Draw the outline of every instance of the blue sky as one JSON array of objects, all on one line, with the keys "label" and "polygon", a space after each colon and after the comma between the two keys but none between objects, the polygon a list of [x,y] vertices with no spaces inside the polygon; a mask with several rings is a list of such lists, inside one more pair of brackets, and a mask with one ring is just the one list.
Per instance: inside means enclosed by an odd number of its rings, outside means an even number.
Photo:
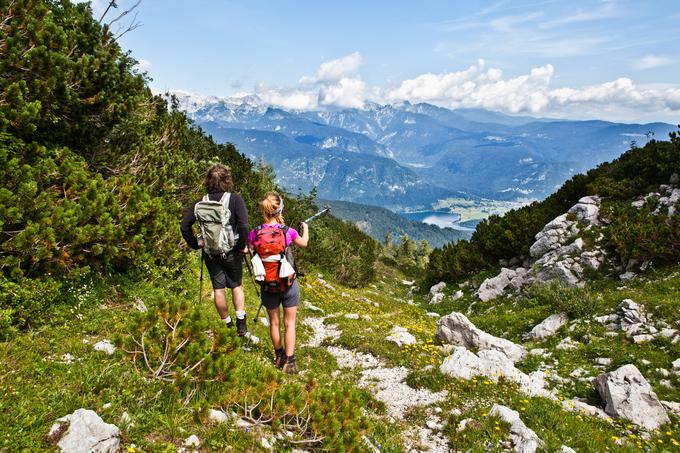
[{"label": "blue sky", "polygon": [[[482,107],[506,112],[559,117],[649,121],[656,120],[680,122],[680,2],[668,0],[648,1],[617,0],[577,1],[432,1],[416,2],[394,1],[257,1],[239,2],[198,0],[193,2],[143,0],[137,11],[142,26],[120,39],[153,79],[152,86],[156,91],[181,90],[216,96],[256,93],[272,104],[293,108],[325,108],[355,106],[366,100],[385,102],[405,100],[430,102],[451,107]],[[103,0],[95,0],[94,11],[100,10]],[[132,0],[120,0],[121,7],[132,4]]]}]

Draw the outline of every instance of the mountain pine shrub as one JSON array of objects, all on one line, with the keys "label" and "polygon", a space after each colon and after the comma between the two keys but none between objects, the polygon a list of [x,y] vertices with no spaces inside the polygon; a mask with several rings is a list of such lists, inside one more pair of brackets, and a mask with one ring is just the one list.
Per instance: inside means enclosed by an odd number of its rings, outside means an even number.
[{"label": "mountain pine shrub", "polygon": [[239,354],[233,354],[239,347],[239,341],[232,330],[226,328],[215,320],[215,316],[208,316],[205,310],[184,300],[170,296],[156,302],[152,302],[147,312],[135,313],[130,321],[128,332],[116,339],[117,344],[129,355],[135,366],[142,369],[151,378],[174,384],[179,389],[187,390],[193,384],[214,381],[222,382],[230,378],[233,363]]},{"label": "mountain pine shrub", "polygon": [[[586,173],[577,175],[564,183],[559,190],[542,201],[533,203],[500,216],[492,216],[480,223],[469,241],[462,241],[434,250],[430,256],[429,264],[424,280],[425,286],[441,281],[456,281],[470,274],[495,267],[501,259],[507,260],[517,257],[523,258],[529,256],[529,248],[535,239],[535,235],[550,221],[565,212],[581,198],[588,195],[599,195],[609,202],[624,201],[629,202],[636,197],[658,189],[659,185],[668,183],[674,173],[680,174],[680,136],[676,133],[670,133],[670,141],[651,140],[642,148],[633,147],[611,162],[604,163]],[[641,245],[635,253],[648,258],[659,257],[665,259],[669,254],[675,256],[677,246],[671,244],[669,250],[660,242],[653,245],[657,239],[674,240],[672,224],[665,227],[660,223],[649,222],[631,213],[615,210],[614,217],[620,213],[629,221],[638,222],[630,231],[639,228],[641,234],[648,235],[647,245]],[[614,236],[610,245],[623,253],[628,253],[625,246],[616,242],[627,241],[623,226],[620,232],[614,225]]]}]

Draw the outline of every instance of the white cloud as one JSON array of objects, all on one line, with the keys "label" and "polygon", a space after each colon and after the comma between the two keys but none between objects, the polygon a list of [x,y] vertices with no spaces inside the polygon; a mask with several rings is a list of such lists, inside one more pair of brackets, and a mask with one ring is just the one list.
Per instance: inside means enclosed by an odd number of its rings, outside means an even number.
[{"label": "white cloud", "polygon": [[290,88],[275,88],[258,85],[255,92],[267,104],[293,110],[308,110],[330,108],[360,108],[368,101],[381,102],[427,102],[451,108],[481,108],[515,114],[529,114],[552,117],[575,118],[598,118],[616,120],[659,120],[676,121],[680,114],[680,85],[636,85],[632,79],[624,77],[600,84],[581,87],[552,87],[555,69],[550,63],[534,68],[524,74],[508,77],[498,68],[487,68],[485,61],[481,59],[466,69],[443,73],[425,73],[391,86],[368,86],[356,73],[361,62],[361,56],[356,52],[345,57],[323,63],[314,76],[301,78],[299,86]]},{"label": "white cloud", "polygon": [[353,108],[359,108],[364,105],[366,98],[366,85],[362,80],[350,78],[343,78],[335,84],[327,85],[322,86],[319,91],[319,105]]},{"label": "white cloud", "polygon": [[656,68],[670,64],[671,60],[665,57],[661,57],[653,55],[648,55],[635,62],[633,66],[637,69],[643,70]]},{"label": "white cloud", "polygon": [[305,76],[300,79],[300,84],[331,83],[339,82],[342,79],[355,74],[362,63],[362,58],[359,52],[355,52],[347,56],[322,63],[314,76]]}]

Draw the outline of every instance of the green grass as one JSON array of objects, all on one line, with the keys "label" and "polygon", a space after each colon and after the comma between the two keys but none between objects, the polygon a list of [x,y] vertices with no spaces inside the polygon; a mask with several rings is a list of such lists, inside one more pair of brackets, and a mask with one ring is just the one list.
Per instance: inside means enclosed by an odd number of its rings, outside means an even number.
[{"label": "green grass", "polygon": [[[77,310],[57,306],[51,324],[20,333],[0,345],[0,417],[0,450],[41,450],[51,448],[44,437],[54,420],[81,407],[95,409],[106,422],[117,424],[124,410],[130,414],[135,424],[122,430],[123,446],[156,451],[175,451],[190,434],[197,434],[207,450],[260,451],[260,439],[275,432],[269,424],[245,431],[230,423],[217,425],[208,424],[205,414],[210,407],[234,410],[235,397],[260,398],[274,388],[283,405],[291,392],[305,393],[320,405],[328,404],[324,391],[343,396],[336,412],[342,413],[342,401],[352,401],[357,411],[349,411],[346,420],[358,420],[365,415],[367,424],[362,432],[384,451],[403,451],[400,435],[408,427],[426,422],[426,410],[409,410],[403,422],[389,422],[383,404],[373,398],[368,390],[356,388],[361,370],[340,369],[325,347],[300,347],[312,333],[299,321],[297,358],[303,373],[295,377],[282,375],[271,366],[273,355],[266,327],[258,323],[254,333],[263,340],[247,352],[240,348],[229,353],[234,367],[226,381],[199,384],[195,395],[187,403],[185,390],[148,378],[148,372],[119,348],[112,357],[93,350],[93,343],[129,331],[136,297],[151,305],[170,296],[197,304],[197,279],[190,275],[176,283],[153,278],[145,283],[134,281],[99,282],[83,297]],[[405,276],[383,266],[374,285],[354,290],[331,282],[337,291],[328,290],[312,275],[301,280],[303,303],[299,311],[299,318],[321,315],[306,307],[309,302],[331,315],[325,322],[336,324],[342,332],[337,345],[378,356],[387,366],[403,365],[412,370],[406,381],[412,387],[448,392],[448,398],[439,405],[446,423],[444,432],[455,449],[497,451],[507,447],[508,427],[487,415],[494,403],[507,405],[521,413],[522,420],[544,440],[549,452],[565,444],[579,451],[673,451],[678,421],[644,442],[635,428],[625,422],[610,422],[563,411],[559,402],[519,394],[514,384],[483,379],[459,380],[442,375],[438,369],[445,355],[433,340],[437,320],[425,314],[430,311],[446,314],[454,310],[466,313],[474,298],[468,287],[462,299],[432,306],[420,295],[412,295],[401,281]],[[605,337],[603,327],[594,322],[577,324],[571,333],[564,328],[546,342],[523,343],[527,348],[540,347],[553,353],[550,359],[530,356],[517,366],[527,372],[537,369],[542,361],[556,360],[555,370],[565,378],[575,368],[582,367],[593,375],[629,363],[635,363],[662,399],[680,401],[678,377],[661,377],[656,368],[670,369],[671,361],[680,356],[679,346],[663,340],[637,345],[622,337]],[[624,297],[642,303],[655,318],[677,326],[680,297],[680,269],[654,270],[628,283],[601,281],[586,290],[594,295],[594,306],[587,310],[595,316],[611,312]],[[584,294],[576,290],[555,296],[530,294],[474,304],[468,317],[480,328],[518,342],[539,321]],[[559,387],[560,398],[586,397],[594,404],[601,404],[589,383],[577,382]],[[384,339],[395,324],[407,328],[420,343],[400,348]],[[575,351],[556,351],[555,344],[568,335],[584,345]],[[249,320],[253,319],[258,302],[251,284],[245,282]],[[201,310],[215,326],[217,319],[207,288]],[[598,369],[593,361],[599,357],[612,357],[612,365]],[[463,418],[473,418],[476,422],[460,433],[455,429]],[[59,363],[66,352],[77,360],[70,365]],[[341,316],[349,312],[371,317],[354,320]],[[669,379],[676,388],[670,389],[659,385],[662,379]],[[276,447],[284,450],[292,446],[281,441]],[[616,439],[628,439],[626,445],[616,445]]]}]

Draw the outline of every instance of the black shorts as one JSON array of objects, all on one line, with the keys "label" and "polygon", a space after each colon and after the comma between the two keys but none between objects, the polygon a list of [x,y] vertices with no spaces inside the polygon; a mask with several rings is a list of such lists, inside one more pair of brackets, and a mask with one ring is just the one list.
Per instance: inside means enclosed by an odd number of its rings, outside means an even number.
[{"label": "black shorts", "polygon": [[212,282],[213,289],[235,288],[242,285],[243,263],[243,256],[237,252],[232,252],[224,256],[217,256],[211,257],[204,253],[204,260]]},{"label": "black shorts", "polygon": [[262,303],[268,310],[277,309],[281,304],[285,308],[290,308],[298,306],[300,302],[300,288],[296,279],[292,285],[292,286],[282,293],[272,293],[262,292]]}]

